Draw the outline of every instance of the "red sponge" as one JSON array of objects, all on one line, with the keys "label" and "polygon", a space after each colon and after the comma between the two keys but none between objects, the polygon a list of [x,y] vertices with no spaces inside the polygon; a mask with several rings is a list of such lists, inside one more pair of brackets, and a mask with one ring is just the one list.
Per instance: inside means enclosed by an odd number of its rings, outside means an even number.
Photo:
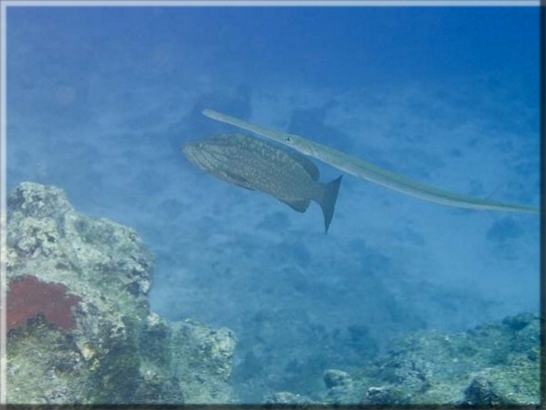
[{"label": "red sponge", "polygon": [[30,275],[24,275],[11,281],[7,295],[7,329],[8,331],[24,324],[27,320],[42,314],[49,323],[65,330],[70,330],[73,326],[73,320],[71,308],[81,301],[80,297],[76,295],[66,294],[67,287],[60,283],[40,281],[36,276]]}]

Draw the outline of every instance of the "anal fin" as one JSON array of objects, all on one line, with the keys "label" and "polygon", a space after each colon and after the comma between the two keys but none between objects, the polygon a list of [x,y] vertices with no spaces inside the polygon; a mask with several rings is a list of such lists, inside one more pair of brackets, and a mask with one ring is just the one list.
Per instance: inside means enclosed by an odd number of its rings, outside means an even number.
[{"label": "anal fin", "polygon": [[302,213],[306,211],[310,203],[310,200],[306,199],[308,200],[303,200],[281,201],[289,206],[293,209],[297,211]]}]

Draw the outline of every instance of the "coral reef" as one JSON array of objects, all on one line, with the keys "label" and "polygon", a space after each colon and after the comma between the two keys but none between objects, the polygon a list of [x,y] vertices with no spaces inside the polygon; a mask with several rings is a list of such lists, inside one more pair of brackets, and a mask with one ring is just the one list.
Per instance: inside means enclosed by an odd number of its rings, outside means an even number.
[{"label": "coral reef", "polygon": [[133,230],[103,218],[95,219],[84,216],[73,209],[62,190],[54,187],[25,182],[16,187],[8,199],[6,267],[9,282],[8,305],[7,378],[9,403],[53,404],[140,403],[225,403],[233,400],[231,390],[226,382],[231,370],[231,358],[235,344],[235,336],[227,329],[212,329],[198,322],[169,322],[150,312],[147,297],[152,281],[153,257]]},{"label": "coral reef", "polygon": [[[58,404],[131,404],[232,403],[237,401],[229,383],[238,382],[249,390],[270,391],[262,398],[269,406],[318,403],[336,406],[343,404],[374,405],[447,404],[455,406],[537,404],[539,400],[539,314],[522,314],[459,333],[449,333],[431,329],[414,332],[393,342],[388,350],[380,357],[366,327],[349,326],[345,331],[328,331],[298,311],[280,310],[270,317],[263,313],[247,326],[263,340],[279,340],[278,331],[290,332],[285,323],[291,323],[291,336],[302,341],[301,346],[277,365],[278,372],[264,373],[263,364],[273,360],[266,348],[250,339],[238,341],[232,331],[226,328],[215,329],[191,319],[171,322],[149,311],[148,292],[152,283],[153,257],[133,230],[103,218],[89,218],[75,211],[61,189],[26,182],[19,185],[9,197],[8,230],[6,260],[8,280],[7,397],[9,403]],[[240,350],[239,371],[232,375],[232,364],[236,344]],[[347,360],[331,360],[342,353],[356,364],[350,369],[342,366]],[[327,359],[318,353],[317,345],[332,349]],[[253,381],[256,374],[268,385],[260,386]],[[271,323],[285,324],[284,330]]]},{"label": "coral reef", "polygon": [[435,330],[419,331],[397,340],[386,354],[352,376],[352,383],[340,390],[336,381],[346,379],[330,369],[325,375],[325,383],[328,389],[324,401],[331,403],[356,403],[368,405],[401,404],[504,405],[539,404],[539,314],[524,313],[519,315],[508,317],[501,321],[479,326],[468,331],[454,334]]},{"label": "coral reef", "polygon": [[305,403],[328,404],[334,407],[341,405],[353,405],[377,408],[392,406],[424,405],[428,408],[483,406],[535,406],[540,403],[539,342],[539,314],[523,313],[500,321],[479,326],[464,332],[452,333],[429,330],[414,332],[393,342],[391,348],[384,354],[352,373],[338,369],[328,369],[323,374],[324,388],[306,396],[296,389],[288,391],[282,390],[266,395],[263,399],[268,403]]},{"label": "coral reef", "polygon": [[308,397],[301,395],[289,392],[284,391],[282,392],[277,392],[267,396],[265,400],[266,405],[263,407],[270,408],[274,408],[273,406],[277,404],[282,406],[285,405],[299,405],[305,407],[305,405],[311,404],[312,402]]}]

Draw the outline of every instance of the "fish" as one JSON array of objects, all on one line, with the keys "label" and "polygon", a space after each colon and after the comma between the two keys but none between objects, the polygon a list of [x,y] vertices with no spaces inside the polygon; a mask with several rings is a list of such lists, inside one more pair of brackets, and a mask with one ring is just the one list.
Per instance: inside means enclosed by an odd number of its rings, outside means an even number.
[{"label": "fish", "polygon": [[219,179],[249,190],[261,191],[288,205],[293,209],[301,213],[306,211],[311,201],[315,201],[321,207],[324,219],[325,232],[327,233],[333,217],[340,186],[342,175],[328,183],[319,182],[319,170],[313,162],[304,156],[298,153],[249,135],[239,134],[219,134],[205,138],[189,141],[181,145],[185,156],[193,165]]},{"label": "fish", "polygon": [[286,146],[302,154],[319,160],[341,171],[352,175],[356,177],[420,199],[454,207],[481,210],[508,211],[537,213],[541,211],[538,207],[521,204],[498,201],[455,193],[418,182],[405,176],[377,166],[364,160],[298,135],[284,132],[254,124],[232,116],[209,109],[204,109],[201,113],[210,118],[246,130]]}]

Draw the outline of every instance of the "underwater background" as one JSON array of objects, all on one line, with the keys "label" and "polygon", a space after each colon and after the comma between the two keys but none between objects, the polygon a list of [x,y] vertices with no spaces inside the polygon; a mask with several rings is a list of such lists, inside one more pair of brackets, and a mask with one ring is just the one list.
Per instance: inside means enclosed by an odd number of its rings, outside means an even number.
[{"label": "underwater background", "polygon": [[[171,321],[189,318],[232,329],[238,337],[231,382],[242,401],[257,401],[270,391],[289,390],[310,394],[326,369],[356,370],[385,350],[390,340],[421,328],[453,332],[526,311],[539,310],[539,220],[538,215],[456,209],[424,201],[345,175],[330,230],[325,235],[320,208],[314,203],[303,215],[264,194],[229,185],[193,167],[181,153],[180,143],[220,132],[240,132],[200,114],[205,107],[317,141],[429,185],[467,195],[533,205],[539,203],[539,9],[525,7],[198,7],[9,7],[7,11],[7,192],[24,180],[61,187],[77,210],[88,215],[108,218],[135,229],[156,257],[150,300],[152,310]],[[323,182],[336,178],[340,172],[317,161]]]}]

